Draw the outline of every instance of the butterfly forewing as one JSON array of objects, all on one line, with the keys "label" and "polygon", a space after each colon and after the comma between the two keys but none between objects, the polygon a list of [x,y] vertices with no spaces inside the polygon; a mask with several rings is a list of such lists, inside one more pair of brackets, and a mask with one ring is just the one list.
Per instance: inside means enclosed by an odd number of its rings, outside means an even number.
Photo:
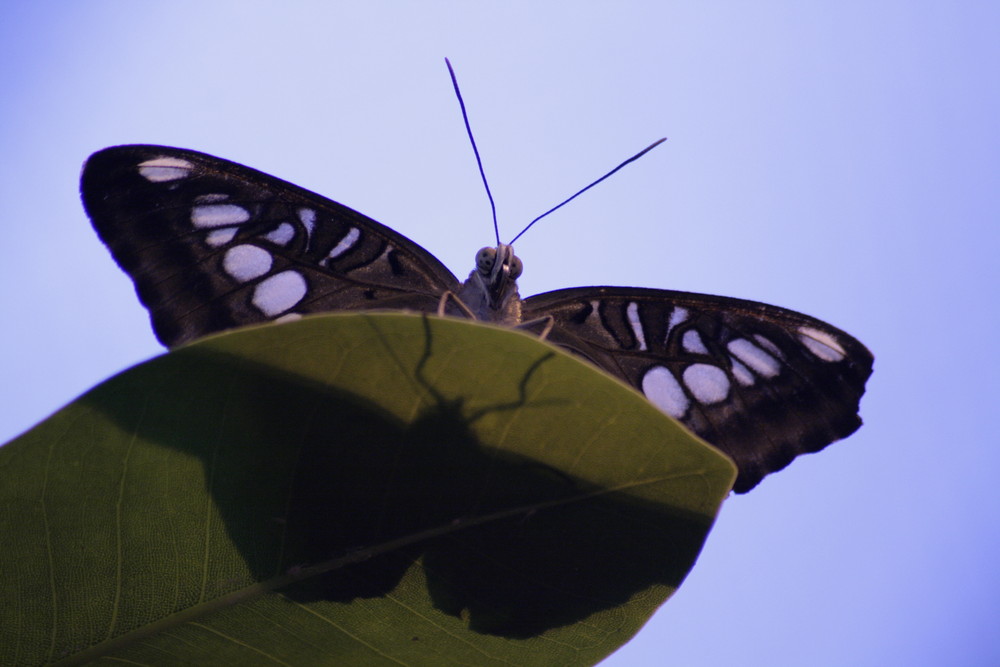
[{"label": "butterfly forewing", "polygon": [[322,311],[397,308],[436,311],[441,293],[458,289],[458,280],[435,257],[401,235],[351,209],[303,189],[247,167],[193,151],[155,146],[120,146],[95,153],[84,166],[81,188],[84,205],[97,231],[123,269],[133,278],[140,299],[149,310],[157,338],[172,347],[217,330]]},{"label": "butterfly forewing", "polygon": [[641,390],[651,401],[734,459],[740,471],[734,490],[744,492],[755,486],[766,474],[783,468],[799,454],[816,451],[856,430],[862,424],[857,412],[864,385],[872,370],[872,356],[864,346],[845,333],[819,320],[791,311],[751,301],[671,291],[634,288],[592,287],[554,291],[525,299],[523,306],[524,319],[548,316],[555,320],[548,339],[584,357]]},{"label": "butterfly forewing", "polygon": [[508,245],[486,250],[464,286],[430,253],[398,233],[342,205],[258,171],[197,152],[157,146],[119,146],[95,153],[85,165],[81,188],[85,206],[100,237],[133,281],[161,342],[171,347],[218,330],[255,323],[292,319],[306,313],[342,310],[402,309],[470,315],[514,327],[526,322],[551,324],[547,338],[639,389],[656,405],[733,458],[740,470],[734,489],[743,493],[802,453],[817,451],[859,428],[858,404],[873,365],[871,352],[849,335],[814,318],[760,303],[720,297],[642,288],[580,287],[541,294],[519,302],[515,280],[521,265]]}]

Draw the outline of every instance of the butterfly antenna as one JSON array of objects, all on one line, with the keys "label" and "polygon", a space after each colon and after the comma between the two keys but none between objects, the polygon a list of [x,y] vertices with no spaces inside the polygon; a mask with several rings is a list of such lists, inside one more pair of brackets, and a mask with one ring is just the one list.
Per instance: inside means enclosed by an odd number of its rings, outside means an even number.
[{"label": "butterfly antenna", "polygon": [[489,199],[491,207],[495,234],[497,245],[500,246],[500,241],[495,203],[488,184],[479,152],[472,132],[462,94],[461,94],[455,73],[449,60],[445,58],[446,63],[462,113],[463,119],[475,156],[485,189]]},{"label": "butterfly antenna", "polygon": [[508,245],[513,245],[515,241],[519,238],[538,221],[560,208],[591,188],[595,186],[615,173],[630,163],[638,159],[666,140],[666,138],[661,138],[638,153],[629,158],[607,173],[560,203],[537,217],[533,220],[520,232],[510,241]]}]

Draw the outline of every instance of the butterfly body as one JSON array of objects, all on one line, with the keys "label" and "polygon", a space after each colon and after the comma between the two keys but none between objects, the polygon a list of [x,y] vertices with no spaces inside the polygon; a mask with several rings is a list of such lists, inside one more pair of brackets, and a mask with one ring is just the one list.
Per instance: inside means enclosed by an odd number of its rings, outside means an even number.
[{"label": "butterfly body", "polygon": [[734,489],[743,493],[802,453],[816,451],[856,430],[861,423],[856,411],[873,363],[871,353],[851,336],[821,321],[788,310],[749,301],[655,289],[612,287],[569,288],[520,299],[516,282],[523,268],[509,245],[481,249],[468,279],[463,284],[428,251],[391,229],[347,207],[259,171],[201,153],[162,146],[133,145],[108,148],[93,155],[85,165],[81,181],[82,200],[99,236],[135,283],[140,300],[149,309],[155,334],[169,348],[216,331],[326,311],[399,309],[462,316],[509,326],[545,321],[547,338],[641,390],[654,404],[730,455],[741,470]]}]

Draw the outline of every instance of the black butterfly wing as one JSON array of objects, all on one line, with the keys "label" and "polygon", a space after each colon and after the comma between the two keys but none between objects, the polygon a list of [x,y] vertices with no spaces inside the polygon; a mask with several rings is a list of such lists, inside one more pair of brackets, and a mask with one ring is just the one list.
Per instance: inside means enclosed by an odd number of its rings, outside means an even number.
[{"label": "black butterfly wing", "polygon": [[522,306],[524,321],[551,315],[555,322],[548,340],[578,354],[641,390],[652,402],[735,460],[740,472],[733,489],[741,494],[756,486],[765,475],[784,468],[799,454],[818,451],[855,431],[862,424],[857,409],[873,364],[873,355],[855,338],[815,318],[761,303],[722,297],[642,288],[586,287],[554,291],[527,298]]},{"label": "black butterfly wing", "polygon": [[160,146],[134,145],[108,148],[92,155],[84,166],[81,181],[82,200],[96,230],[120,266],[133,278],[140,300],[149,309],[155,334],[166,347],[175,346],[212,332],[244,325],[298,317],[307,313],[341,310],[405,309],[435,312],[442,292],[458,290],[459,282],[439,260],[409,239],[351,209],[282,180],[238,164],[193,151]]},{"label": "black butterfly wing", "polygon": [[[133,278],[140,300],[148,307],[158,339],[171,347],[212,332],[248,324],[295,318],[307,313],[341,310],[406,309],[435,313],[445,292],[459,293],[459,280],[430,253],[396,232],[344,206],[266,174],[198,152],[166,147],[137,145],[113,147],[93,154],[84,167],[81,182],[83,202],[96,230],[122,268]],[[549,340],[577,353],[640,389],[650,400],[733,458],[741,471],[733,489],[744,492],[800,454],[819,450],[859,428],[858,405],[872,367],[872,355],[863,345],[845,333],[811,317],[760,303],[720,297],[638,288],[588,287],[554,291],[524,300],[522,319],[554,318]]]}]

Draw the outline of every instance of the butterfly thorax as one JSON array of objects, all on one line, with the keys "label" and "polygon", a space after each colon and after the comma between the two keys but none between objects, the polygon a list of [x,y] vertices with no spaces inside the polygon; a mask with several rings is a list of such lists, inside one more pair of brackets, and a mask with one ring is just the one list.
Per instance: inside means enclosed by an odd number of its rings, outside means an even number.
[{"label": "butterfly thorax", "polygon": [[510,324],[518,324],[521,320],[521,299],[518,292],[516,280],[521,274],[523,266],[519,258],[515,256],[511,245],[499,244],[496,248],[484,247],[476,253],[476,267],[462,286],[458,296],[478,320]]}]

